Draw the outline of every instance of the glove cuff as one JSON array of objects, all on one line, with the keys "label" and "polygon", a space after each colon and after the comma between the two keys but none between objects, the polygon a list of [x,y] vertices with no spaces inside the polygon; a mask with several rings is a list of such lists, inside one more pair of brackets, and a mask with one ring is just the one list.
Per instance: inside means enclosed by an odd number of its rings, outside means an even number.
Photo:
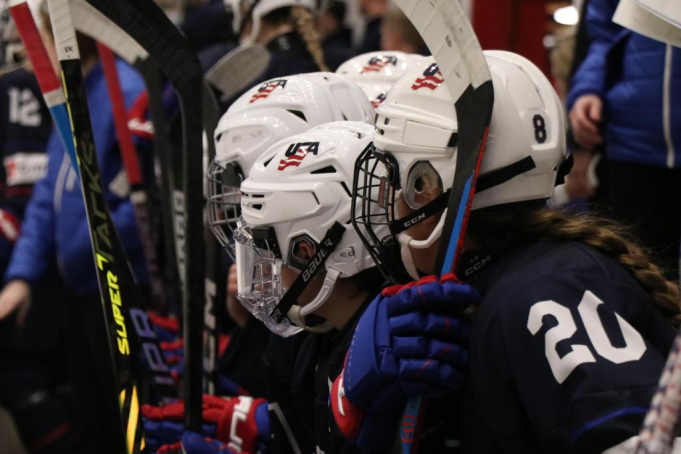
[{"label": "glove cuff", "polygon": [[231,399],[227,402],[221,418],[217,426],[217,439],[227,444],[228,448],[237,452],[255,452],[259,430],[256,418],[256,411],[259,405],[265,403],[265,399],[254,399],[250,397],[240,397]]}]

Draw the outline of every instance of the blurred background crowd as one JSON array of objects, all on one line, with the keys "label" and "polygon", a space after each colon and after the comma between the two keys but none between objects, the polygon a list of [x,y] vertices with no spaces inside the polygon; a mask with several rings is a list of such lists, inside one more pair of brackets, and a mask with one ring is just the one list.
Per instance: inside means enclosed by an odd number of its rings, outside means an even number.
[{"label": "blurred background crowd", "polygon": [[[573,166],[551,203],[577,210],[599,210],[633,227],[671,277],[678,277],[681,206],[681,61],[679,49],[624,29],[612,21],[618,0],[462,0],[483,48],[505,50],[520,53],[550,75],[570,117]],[[430,54],[416,30],[391,0],[301,0],[302,8],[270,8],[256,21],[246,22],[242,12],[244,2],[224,0],[156,0],[181,29],[207,69],[245,40],[265,46],[272,55],[267,71],[253,79],[254,83],[276,77],[319,70],[334,71],[353,56],[375,51],[399,51],[411,54]],[[48,452],[52,442],[71,430],[61,412],[70,391],[62,363],[64,321],[58,304],[50,304],[33,311],[25,323],[29,330],[8,329],[9,320],[0,321],[0,405],[11,410],[13,421],[0,413],[0,453],[23,453],[14,425],[29,452]],[[13,243],[34,183],[42,177],[47,165],[44,155],[51,126],[38,129],[37,117],[49,118],[34,83],[16,92],[13,77],[25,61],[19,38],[8,14],[6,2],[1,2],[0,125],[16,123],[37,128],[28,142],[9,130],[0,130],[0,151],[4,159],[0,184],[5,214],[0,215],[0,260],[3,272],[9,265]],[[43,274],[47,277],[33,299],[62,299],[64,271],[56,258]],[[15,258],[10,267],[11,278],[23,277]],[[42,415],[49,428],[36,426],[36,411]],[[40,1],[31,2],[38,12]],[[17,391],[17,382],[27,387]],[[45,400],[48,394],[57,400]],[[28,399],[12,399],[21,395]]]}]

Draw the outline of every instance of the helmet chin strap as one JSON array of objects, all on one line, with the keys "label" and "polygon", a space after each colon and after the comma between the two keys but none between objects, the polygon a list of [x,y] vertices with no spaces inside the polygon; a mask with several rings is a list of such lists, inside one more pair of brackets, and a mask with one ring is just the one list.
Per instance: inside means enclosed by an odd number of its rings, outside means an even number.
[{"label": "helmet chin strap", "polygon": [[438,223],[434,229],[426,240],[415,240],[406,232],[398,233],[397,238],[401,247],[401,255],[403,262],[405,268],[411,277],[417,280],[421,277],[415,265],[412,254],[411,249],[425,249],[431,246],[441,237],[444,226],[446,215],[446,209],[442,214]]},{"label": "helmet chin strap", "polygon": [[327,271],[322,287],[314,299],[314,300],[304,306],[300,306],[295,303],[287,313],[290,320],[297,326],[306,330],[316,332],[325,332],[333,328],[328,321],[324,323],[313,327],[308,326],[305,320],[306,316],[311,314],[324,304],[331,295],[336,282],[341,272],[330,267]]}]

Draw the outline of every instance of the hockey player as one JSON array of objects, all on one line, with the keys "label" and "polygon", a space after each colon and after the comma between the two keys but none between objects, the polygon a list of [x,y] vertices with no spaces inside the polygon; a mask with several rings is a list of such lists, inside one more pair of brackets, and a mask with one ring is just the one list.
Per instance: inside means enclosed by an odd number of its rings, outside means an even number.
[{"label": "hockey player", "polygon": [[[239,287],[239,298],[246,308],[274,332],[283,336],[291,336],[303,330],[309,331],[296,353],[281,343],[269,343],[266,359],[271,372],[268,399],[270,414],[268,424],[274,435],[269,443],[269,452],[357,452],[335,429],[329,409],[329,385],[341,370],[356,320],[383,283],[367,251],[349,224],[352,202],[347,184],[354,170],[354,161],[371,141],[374,130],[369,125],[353,122],[328,124],[280,141],[258,158],[242,186],[242,217],[235,232]],[[230,405],[222,412],[210,399],[204,403],[204,418],[213,421],[217,437],[231,450],[249,452],[248,448],[256,445],[252,431],[248,441],[242,436],[248,428],[258,427],[258,440],[263,439],[263,425],[257,414],[263,402],[245,402],[237,404],[248,411],[242,418],[247,424],[240,423]],[[184,448],[188,453],[199,452],[196,439],[186,434]],[[453,341],[450,337],[444,336],[442,341]],[[413,338],[421,340],[415,332]]]},{"label": "hockey player", "polygon": [[329,70],[325,62],[323,50],[315,26],[313,13],[316,9],[315,0],[225,0],[234,13],[233,18],[233,27],[240,40],[241,45],[262,45],[269,51],[271,59],[267,68],[262,74],[254,76],[254,81],[263,81],[295,74]]},{"label": "hockey player", "polygon": [[[240,211],[240,184],[249,174],[250,168],[265,150],[278,141],[303,132],[314,126],[345,119],[373,124],[373,109],[359,87],[344,77],[329,73],[311,73],[287,77],[255,86],[239,98],[222,118],[215,132],[216,160],[209,166],[209,217],[212,230],[231,258],[235,258],[233,234]],[[233,384],[252,396],[265,396],[266,368],[261,356],[270,338],[270,332],[247,312],[236,298],[236,288],[227,296],[228,311],[239,327],[232,331],[230,343],[220,362],[221,383]],[[155,422],[160,416],[148,407],[142,412],[149,418],[147,424],[147,440],[153,450],[161,444],[175,442],[182,431],[176,429],[174,438],[159,434],[160,428]],[[276,340],[288,344],[283,349],[287,351],[296,351],[304,336],[289,341]],[[221,386],[220,395],[231,394],[227,386]],[[230,276],[236,281],[235,269]]]},{"label": "hockey player", "polygon": [[367,96],[375,110],[385,99],[388,91],[404,72],[411,66],[422,59],[422,55],[391,51],[380,51],[363,54],[352,58],[344,63],[337,69],[336,73],[348,77],[360,86]]},{"label": "hockey player", "polygon": [[[248,178],[250,168],[263,151],[279,140],[302,132],[317,125],[346,119],[373,124],[372,109],[359,88],[352,82],[341,76],[329,73],[310,73],[281,78],[255,86],[236,101],[222,118],[215,133],[217,155],[208,172],[209,188],[209,218],[213,232],[234,261],[234,246],[232,236],[240,210],[239,187],[244,178]],[[233,331],[230,346],[221,360],[221,369],[230,380],[250,391],[251,395],[263,395],[264,383],[259,372],[263,362],[252,354],[255,344],[264,346],[269,336],[265,330],[246,313],[233,292],[228,292],[228,312],[241,328]]]},{"label": "hockey player", "polygon": [[[402,249],[392,260],[402,260],[415,278],[430,275],[403,288],[392,288],[374,301],[359,322],[342,377],[336,383],[331,399],[336,419],[348,437],[362,442],[376,414],[384,416],[380,402],[391,397],[389,385],[399,381],[404,394],[434,394],[457,378],[446,375],[439,358],[452,353],[439,344],[391,343],[388,337],[410,332],[401,319],[399,308],[425,304],[432,313],[420,323],[437,324],[439,312],[446,306],[475,306],[469,344],[469,374],[463,402],[464,429],[461,444],[464,452],[602,452],[638,435],[679,321],[678,290],[621,230],[598,219],[571,216],[544,208],[545,201],[552,195],[559,163],[566,157],[563,110],[550,83],[535,65],[515,53],[486,52],[494,83],[495,104],[462,258],[457,269],[463,284],[452,275],[435,278],[434,257],[442,231],[443,210],[454,173],[458,129],[454,104],[432,59],[410,69],[394,87],[378,113],[375,147],[360,158],[361,171],[353,192],[365,208],[354,221],[370,233],[363,236],[369,250],[388,254],[374,257],[390,273],[388,242],[378,232],[388,224]],[[399,349],[414,355],[430,354],[432,364],[413,375],[440,377],[439,386],[419,389],[395,377],[389,363],[378,361]],[[401,230],[397,221],[421,213],[414,224]],[[385,196],[371,199],[370,187],[379,183]],[[479,301],[471,285],[483,298]]]},{"label": "hockey player", "polygon": [[[79,403],[80,428],[86,452],[101,452],[116,451],[117,438],[108,429],[107,417],[119,418],[117,403],[106,399],[111,396],[109,385],[113,375],[108,369],[109,363],[101,360],[108,350],[103,318],[84,204],[77,175],[56,134],[52,132],[47,147],[48,163],[46,176],[35,185],[33,196],[27,207],[21,233],[5,276],[8,282],[0,295],[0,319],[5,319],[12,311],[25,312],[33,300],[30,284],[40,281],[51,271],[49,267],[52,260],[58,260],[60,274],[72,296],[65,306],[68,317],[72,357],[71,370]],[[139,284],[143,286],[148,280],[132,205],[128,199],[128,188],[115,135],[109,98],[101,66],[98,62],[95,42],[79,35],[79,44],[88,102],[92,107],[94,138],[102,171],[100,175],[115,225]],[[128,65],[118,62],[120,81],[128,107],[143,88],[142,80]],[[56,59],[53,42],[46,40],[46,46]],[[49,18],[43,17],[43,27],[50,28]],[[44,37],[52,37],[51,30],[45,30]]]}]

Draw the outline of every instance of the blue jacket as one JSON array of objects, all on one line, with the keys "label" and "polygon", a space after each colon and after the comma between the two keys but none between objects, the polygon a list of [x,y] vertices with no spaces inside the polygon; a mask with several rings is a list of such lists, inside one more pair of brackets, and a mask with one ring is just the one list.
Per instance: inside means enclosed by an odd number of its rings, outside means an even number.
[{"label": "blue jacket", "polygon": [[[85,210],[80,183],[58,138],[54,130],[47,145],[48,161],[47,175],[35,185],[33,196],[27,208],[21,231],[21,235],[17,243],[5,279],[23,279],[30,282],[36,282],[45,275],[50,259],[56,257],[64,281],[78,296],[86,296],[96,294],[98,287]],[[112,218],[138,283],[148,282],[140,239],[136,226],[133,207],[128,198],[128,190],[116,137],[110,102],[101,65],[97,64],[85,79],[85,83],[101,176]],[[130,66],[118,61],[117,66],[126,104],[128,109],[143,89],[143,81]]]},{"label": "blue jacket", "polygon": [[612,160],[637,163],[658,167],[681,167],[681,50],[625,29],[611,21],[620,0],[590,0],[586,14],[587,28],[592,41],[587,57],[574,75],[568,98],[568,108],[571,109],[577,98],[585,94],[596,94],[604,101],[603,130],[607,157]]}]

